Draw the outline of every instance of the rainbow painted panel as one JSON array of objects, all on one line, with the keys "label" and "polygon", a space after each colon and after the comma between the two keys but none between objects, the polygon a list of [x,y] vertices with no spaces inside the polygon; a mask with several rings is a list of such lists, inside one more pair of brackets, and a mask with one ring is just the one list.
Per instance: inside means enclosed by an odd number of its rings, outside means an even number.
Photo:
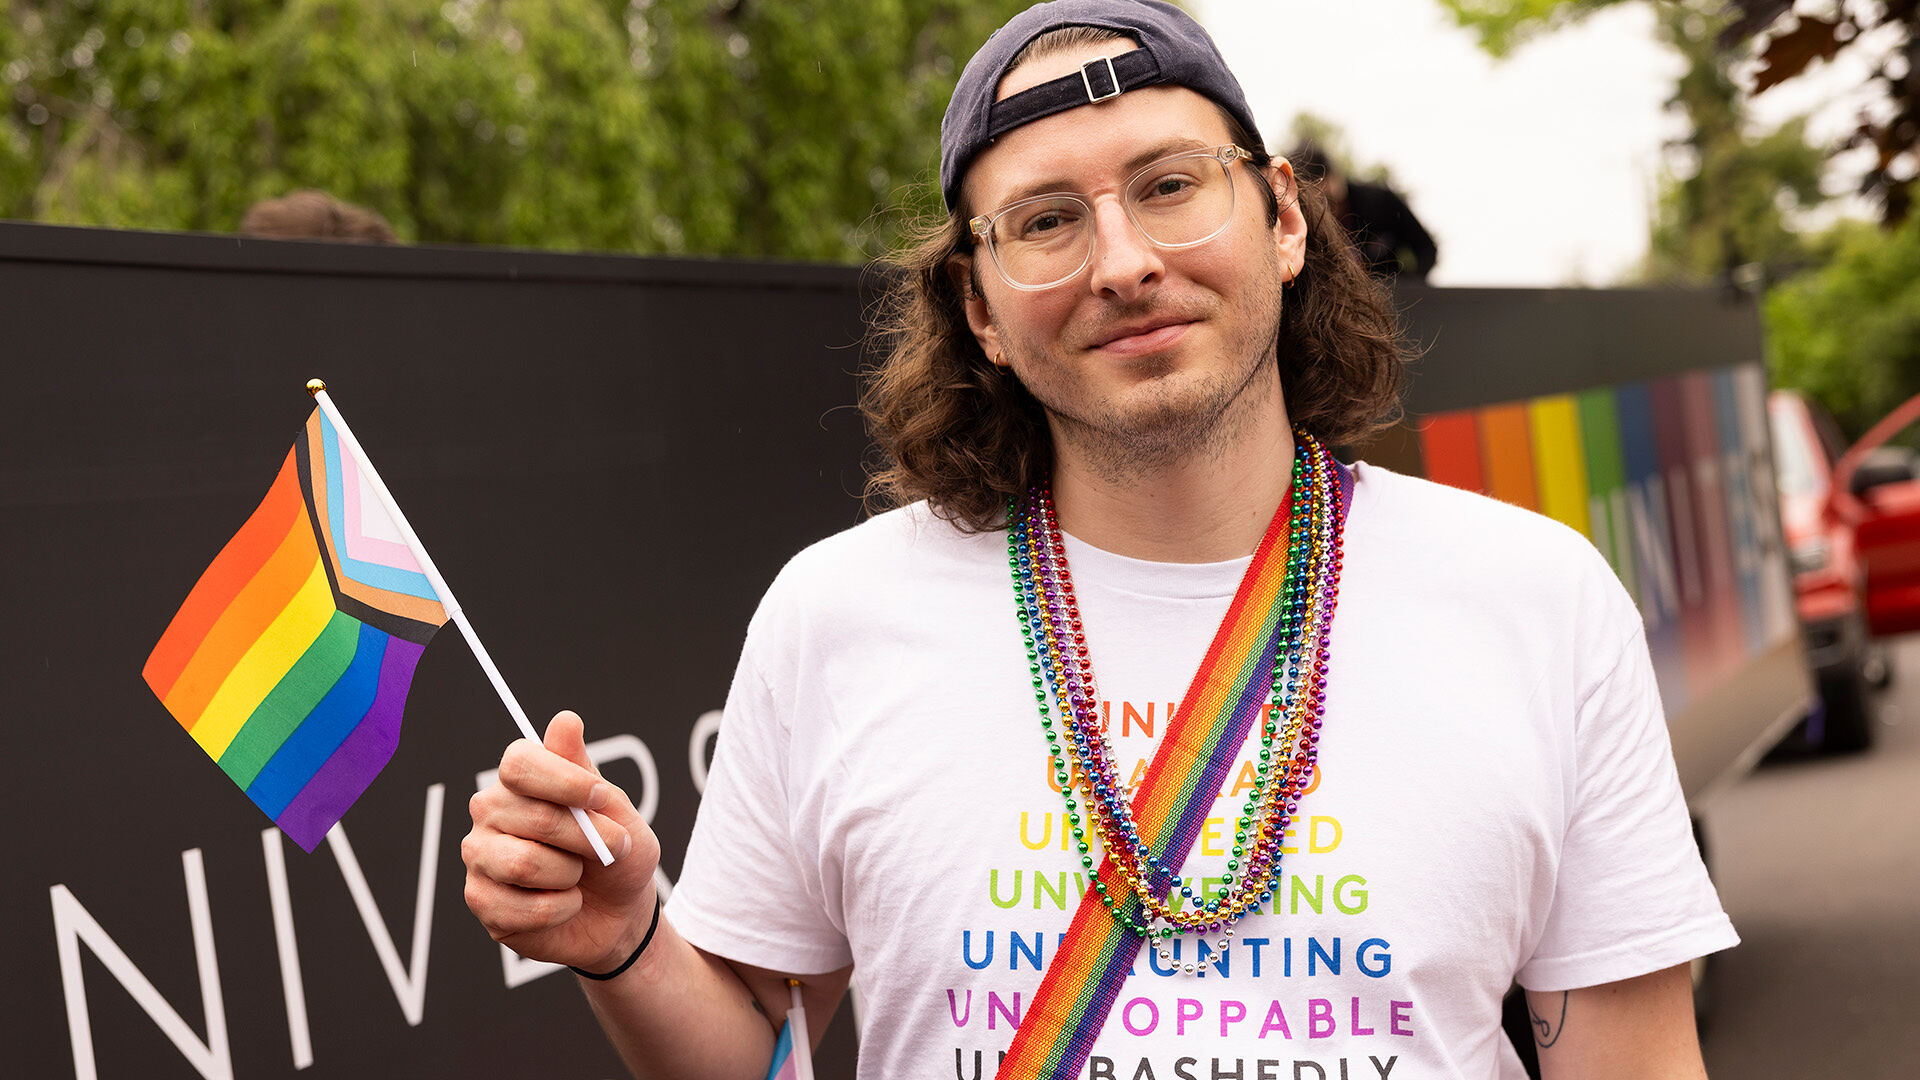
[{"label": "rainbow painted panel", "polygon": [[233,781],[300,847],[311,852],[390,758],[398,740],[402,710],[419,655],[448,616],[410,551],[323,413],[316,408],[264,499],[196,583],[146,661],[142,675],[169,712]]},{"label": "rainbow painted panel", "polygon": [[1764,428],[1765,375],[1758,365],[1742,365],[1425,416],[1416,426],[1428,477],[1537,510],[1578,530],[1594,543],[1640,606],[1666,707],[1676,712],[1696,693],[1793,630],[1791,604],[1764,565],[1781,551],[1771,493],[1772,477]]},{"label": "rainbow painted panel", "polygon": [[1630,594],[1636,593],[1635,563],[1631,557],[1631,519],[1628,513],[1625,466],[1622,451],[1615,395],[1607,389],[1584,391],[1577,399],[1576,438],[1583,448],[1588,489],[1588,535],[1620,577]]},{"label": "rainbow painted panel", "polygon": [[1538,495],[1537,506],[1541,512],[1590,535],[1588,502],[1589,486],[1575,400],[1568,395],[1531,400],[1526,407]]},{"label": "rainbow painted panel", "polygon": [[1540,509],[1533,458],[1530,422],[1525,402],[1486,407],[1476,412],[1476,426],[1481,437],[1482,469],[1488,492],[1497,498],[1531,509]]}]

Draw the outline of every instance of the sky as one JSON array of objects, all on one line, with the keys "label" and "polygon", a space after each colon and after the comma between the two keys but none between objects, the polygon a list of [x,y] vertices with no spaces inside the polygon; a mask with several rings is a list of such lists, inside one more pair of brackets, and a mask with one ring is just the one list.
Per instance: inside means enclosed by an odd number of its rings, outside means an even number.
[{"label": "sky", "polygon": [[[1294,116],[1305,111],[1337,125],[1358,168],[1382,164],[1439,244],[1440,258],[1430,281],[1447,286],[1602,286],[1617,283],[1643,260],[1665,143],[1685,134],[1685,122],[1664,107],[1685,64],[1655,39],[1653,10],[1644,4],[1624,3],[1522,46],[1504,60],[1493,60],[1431,0],[1197,0],[1191,5],[1242,82],[1264,138],[1278,152],[1288,145]],[[1817,109],[1815,137],[1837,136],[1858,107],[1858,71],[1827,64],[1797,87],[1790,83],[1753,100],[1756,123],[1769,128],[1793,113]],[[1864,208],[1844,203],[1836,212],[1864,213]]]}]

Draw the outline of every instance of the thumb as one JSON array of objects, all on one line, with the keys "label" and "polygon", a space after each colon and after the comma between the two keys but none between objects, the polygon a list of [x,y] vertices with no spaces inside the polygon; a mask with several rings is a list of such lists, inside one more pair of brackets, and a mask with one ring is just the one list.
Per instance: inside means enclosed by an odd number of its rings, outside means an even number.
[{"label": "thumb", "polygon": [[[617,861],[632,848],[632,832],[636,826],[644,834],[647,827],[626,795],[617,785],[607,782],[589,756],[584,739],[584,724],[578,714],[564,709],[551,719],[544,734],[543,745],[546,750],[582,768],[603,782],[594,784],[583,804],[596,821],[603,816],[613,821],[612,829],[619,830],[607,836],[608,827],[599,829],[614,852],[617,865],[628,865]],[[593,872],[599,872],[594,860],[590,858],[586,861]]]},{"label": "thumb", "polygon": [[543,742],[545,748],[563,758],[599,775],[598,771],[588,754],[584,739],[584,723],[578,715],[570,710],[563,710],[554,716],[547,727]]}]

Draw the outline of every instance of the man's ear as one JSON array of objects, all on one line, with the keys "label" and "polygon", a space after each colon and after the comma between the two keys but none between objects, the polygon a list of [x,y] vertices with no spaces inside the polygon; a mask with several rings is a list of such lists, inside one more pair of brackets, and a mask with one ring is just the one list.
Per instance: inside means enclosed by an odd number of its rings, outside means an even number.
[{"label": "man's ear", "polygon": [[1008,366],[984,296],[979,286],[979,277],[974,259],[969,255],[955,255],[947,263],[946,270],[957,294],[961,297],[962,305],[971,331],[989,361],[1002,368]]},{"label": "man's ear", "polygon": [[1266,178],[1278,201],[1280,211],[1273,230],[1283,272],[1290,282],[1304,269],[1307,229],[1300,203],[1298,180],[1290,163],[1285,158],[1275,157],[1265,169]]}]

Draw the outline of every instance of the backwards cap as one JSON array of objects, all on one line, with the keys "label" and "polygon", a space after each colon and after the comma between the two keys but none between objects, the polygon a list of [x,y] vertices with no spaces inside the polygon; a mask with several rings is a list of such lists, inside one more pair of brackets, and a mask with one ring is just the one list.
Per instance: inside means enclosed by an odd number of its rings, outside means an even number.
[{"label": "backwards cap", "polygon": [[[1193,89],[1221,105],[1259,142],[1258,130],[1241,88],[1207,32],[1184,11],[1160,0],[1054,0],[1030,7],[996,31],[964,67],[942,122],[941,186],[947,209],[958,207],[961,182],[972,161],[999,136],[1023,124],[1082,105],[1098,102],[1146,85],[1171,84]],[[1090,60],[1078,71],[995,102],[996,91],[1016,55],[1041,34],[1072,25],[1110,29],[1137,40],[1141,47],[1111,58]]]}]

